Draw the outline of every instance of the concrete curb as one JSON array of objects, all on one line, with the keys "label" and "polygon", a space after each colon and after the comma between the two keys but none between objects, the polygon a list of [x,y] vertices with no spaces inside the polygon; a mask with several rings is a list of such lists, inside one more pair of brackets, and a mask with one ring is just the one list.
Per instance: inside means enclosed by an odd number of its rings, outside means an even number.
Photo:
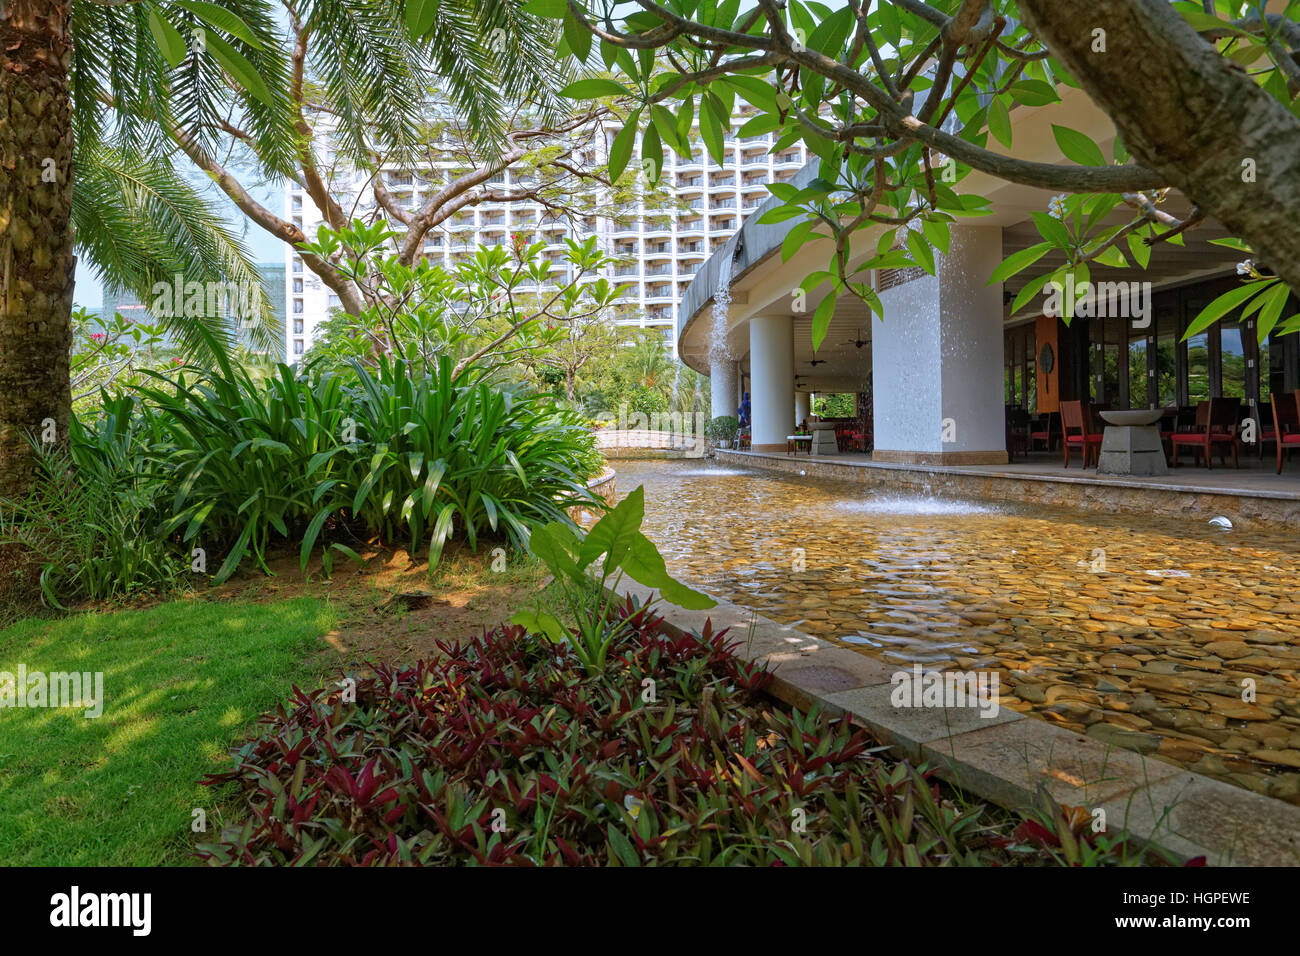
[{"label": "concrete curb", "polygon": [[[1028,806],[1040,784],[1061,804],[1105,811],[1109,832],[1127,829],[1134,838],[1157,845],[1182,860],[1203,856],[1213,865],[1300,866],[1300,807],[1225,784],[1166,762],[1117,748],[1001,707],[997,716],[983,719],[975,708],[896,708],[890,703],[891,679],[899,668],[777,623],[739,606],[721,603],[709,611],[689,611],[661,602],[656,608],[668,628],[679,633],[701,631],[707,622],[741,643],[737,655],[772,666],[774,677],[768,692],[792,706],[806,710],[816,706],[832,714],[844,714],[910,761],[930,764],[939,776],[966,792],[1013,810]],[[632,581],[619,588],[644,604],[655,592]]]}]

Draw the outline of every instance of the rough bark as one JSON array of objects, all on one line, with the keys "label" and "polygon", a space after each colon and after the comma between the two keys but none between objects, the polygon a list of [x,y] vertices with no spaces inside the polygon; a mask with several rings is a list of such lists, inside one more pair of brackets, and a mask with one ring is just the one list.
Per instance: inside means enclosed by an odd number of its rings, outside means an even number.
[{"label": "rough bark", "polygon": [[[1267,264],[1293,288],[1300,288],[1300,145],[1300,120],[1195,32],[1165,0],[1019,0],[1024,21],[1078,79],[1098,105],[1112,118],[1129,151],[1142,165],[1155,170],[1257,251],[1257,260]],[[1094,29],[1105,30],[1105,52],[1094,52]],[[1254,182],[1243,175],[1246,160],[1254,162]]]},{"label": "rough bark", "polygon": [[30,433],[40,439],[52,419],[55,441],[67,442],[71,404],[70,376],[71,316],[75,265],[71,216],[73,180],[73,144],[69,79],[72,52],[69,31],[70,0],[11,0],[0,4],[0,496],[21,496],[31,484],[34,459],[25,437]]}]

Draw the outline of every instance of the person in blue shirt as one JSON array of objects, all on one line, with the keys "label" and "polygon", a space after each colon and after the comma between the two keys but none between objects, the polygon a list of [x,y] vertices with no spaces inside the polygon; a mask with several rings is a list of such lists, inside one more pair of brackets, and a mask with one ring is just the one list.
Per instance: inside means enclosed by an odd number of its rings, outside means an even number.
[{"label": "person in blue shirt", "polygon": [[750,423],[751,405],[749,392],[745,392],[742,402],[738,410],[738,416],[739,422],[742,427],[748,427]]}]

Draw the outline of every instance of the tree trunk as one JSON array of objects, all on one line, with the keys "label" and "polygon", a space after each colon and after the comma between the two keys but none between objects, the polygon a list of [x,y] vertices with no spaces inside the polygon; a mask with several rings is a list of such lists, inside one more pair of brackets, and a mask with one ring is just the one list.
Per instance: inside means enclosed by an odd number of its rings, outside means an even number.
[{"label": "tree trunk", "polygon": [[75,265],[71,219],[73,139],[69,87],[71,52],[69,29],[70,0],[10,0],[0,3],[0,496],[21,496],[31,485],[34,461],[27,435],[67,443],[71,403],[70,380],[71,313]]},{"label": "tree trunk", "polygon": [[1157,170],[1190,199],[1253,247],[1258,260],[1278,273],[1294,289],[1300,289],[1300,159],[1300,121],[1237,66],[1218,54],[1165,0],[1019,0],[1025,22],[1082,84],[1085,90],[1113,120],[1131,154],[1146,167]]}]

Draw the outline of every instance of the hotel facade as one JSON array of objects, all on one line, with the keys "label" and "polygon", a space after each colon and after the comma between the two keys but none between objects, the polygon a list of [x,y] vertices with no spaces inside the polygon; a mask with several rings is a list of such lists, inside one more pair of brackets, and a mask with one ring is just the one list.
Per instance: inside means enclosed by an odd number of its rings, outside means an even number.
[{"label": "hotel facade", "polygon": [[[546,255],[560,257],[566,239],[582,240],[598,235],[604,250],[622,261],[603,270],[605,277],[627,288],[620,302],[621,324],[660,329],[675,352],[679,304],[698,268],[727,242],[755,209],[769,198],[767,183],[790,180],[807,162],[808,154],[802,142],[772,153],[772,135],[739,138],[734,131],[749,117],[738,114],[725,141],[726,163],[715,164],[694,130],[692,157],[688,160],[667,151],[663,168],[664,188],[652,205],[643,200],[621,217],[593,215],[570,221],[531,201],[484,202],[456,213],[426,236],[424,255],[450,269],[481,246],[506,245],[514,232],[539,236],[548,242]],[[295,362],[308,348],[338,299],[287,245],[285,361]],[[415,208],[464,169],[450,159],[425,169],[383,168],[382,173],[387,190],[402,207]],[[368,216],[376,207],[366,185],[369,174],[335,166],[330,188],[345,210],[356,201],[356,215]],[[285,216],[311,236],[323,218],[301,186],[292,182],[285,190]],[[605,165],[616,128],[611,125],[580,158],[589,169]],[[525,170],[509,169],[487,185],[504,190],[527,182]]]},{"label": "hotel facade", "polygon": [[[909,464],[994,464],[1008,461],[1009,421],[1018,416],[1059,416],[1062,403],[1077,400],[1113,409],[1191,407],[1211,398],[1236,398],[1244,415],[1269,423],[1270,395],[1300,389],[1298,336],[1273,333],[1259,344],[1252,316],[1242,321],[1239,308],[1186,342],[1182,335],[1203,307],[1236,282],[1239,253],[1211,242],[1229,234],[1211,218],[1184,234],[1184,243],[1155,245],[1148,268],[1096,268],[1092,278],[1144,288],[1149,315],[1065,320],[1054,314],[1044,292],[1013,313],[1011,306],[1021,287],[1065,263],[1060,253],[1050,253],[1004,283],[986,282],[1003,258],[1040,241],[1030,213],[1048,211],[1054,194],[972,172],[957,188],[989,199],[992,215],[958,220],[947,255],[937,254],[934,276],[917,269],[875,270],[870,280],[884,307],[883,320],[853,296],[840,297],[821,349],[812,350],[811,319],[827,287],[797,293],[801,282],[829,262],[829,242],[813,241],[782,262],[781,242],[799,219],[761,225],[753,215],[700,269],[677,309],[677,352],[686,364],[712,378],[713,415],[733,414],[745,393],[751,394],[753,451],[784,451],[794,427],[808,417],[813,395],[852,393],[873,460]],[[1115,136],[1112,122],[1079,91],[1062,88],[1059,104],[1011,110],[1017,158],[1052,163],[1066,162],[1050,130],[1055,123],[1083,131],[1108,155]],[[850,267],[874,256],[882,227],[860,229],[851,246]],[[1185,215],[1191,204],[1174,192],[1167,205],[1175,216]],[[725,310],[715,307],[723,284],[731,299]],[[812,180],[816,163],[797,174],[796,183]],[[1300,311],[1293,298],[1283,317]]]}]

